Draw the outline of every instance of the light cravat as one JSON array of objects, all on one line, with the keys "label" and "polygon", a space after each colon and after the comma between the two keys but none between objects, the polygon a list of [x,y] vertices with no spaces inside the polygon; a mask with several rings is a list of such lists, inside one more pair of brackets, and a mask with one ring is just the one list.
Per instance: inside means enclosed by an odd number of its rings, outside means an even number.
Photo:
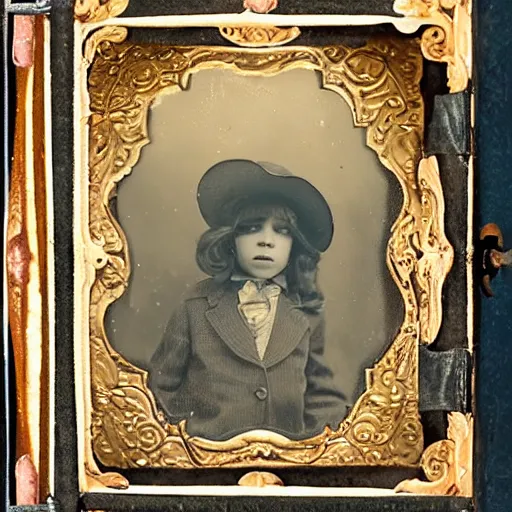
[{"label": "light cravat", "polygon": [[281,289],[279,285],[271,283],[260,286],[253,281],[248,280],[238,292],[239,303],[238,308],[239,312],[249,328],[254,338],[259,358],[263,359],[267,347],[274,322],[277,309],[277,304]]}]

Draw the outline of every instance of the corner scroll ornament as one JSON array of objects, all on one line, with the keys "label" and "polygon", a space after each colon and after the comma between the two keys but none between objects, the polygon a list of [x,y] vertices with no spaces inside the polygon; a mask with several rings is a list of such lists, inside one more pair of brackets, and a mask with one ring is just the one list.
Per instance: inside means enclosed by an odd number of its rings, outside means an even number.
[{"label": "corner scroll ornament", "polygon": [[75,0],[74,15],[76,19],[83,23],[99,22],[111,18],[116,17],[123,13],[128,6],[130,0]]},{"label": "corner scroll ornament", "polygon": [[[419,169],[423,131],[423,106],[419,85],[422,72],[418,41],[381,39],[356,49],[342,46],[281,48],[252,50],[220,47],[178,47],[136,44],[120,41],[121,32],[115,30],[115,42],[109,32],[105,41],[97,37],[91,50],[95,52],[88,80],[90,107],[88,244],[91,248],[88,260],[97,273],[90,292],[89,323],[92,404],[89,433],[95,456],[104,466],[121,468],[170,467],[279,467],[297,464],[323,466],[359,465],[417,467],[424,445],[418,406],[418,346],[425,330],[435,337],[441,313],[438,297],[450,264],[437,264],[440,255],[449,255],[451,248],[444,236],[442,191],[437,173]],[[405,318],[399,333],[379,362],[367,372],[367,388],[344,421],[334,429],[327,427],[315,437],[296,441],[268,431],[250,431],[221,442],[189,436],[184,421],[177,425],[167,424],[147,386],[147,373],[129,363],[109,345],[104,326],[106,309],[127,290],[130,268],[127,239],[109,207],[118,182],[131,172],[143,146],[149,143],[147,121],[149,108],[161,92],[186,90],[190,74],[209,68],[227,69],[247,75],[271,76],[290,69],[301,68],[320,72],[324,87],[342,96],[351,105],[355,125],[367,128],[367,143],[401,183],[404,199],[402,210],[393,228],[387,251],[387,265],[404,299]],[[110,486],[120,485],[113,479]]]},{"label": "corner scroll ornament", "polygon": [[421,459],[421,466],[429,482],[417,479],[401,481],[395,488],[395,492],[403,492],[434,495],[450,495],[472,497],[472,456],[473,434],[473,419],[471,414],[464,414],[457,412],[453,412],[448,415],[449,425],[447,435],[448,439],[439,441],[433,444],[426,449]]},{"label": "corner scroll ornament", "polygon": [[448,68],[448,85],[451,93],[461,92],[467,88],[468,82],[471,77],[472,61],[472,45],[471,41],[472,27],[471,21],[472,5],[472,0],[394,0],[394,12],[410,17],[421,18],[431,18],[430,25],[423,33],[421,41],[422,53],[426,59],[447,64]]}]

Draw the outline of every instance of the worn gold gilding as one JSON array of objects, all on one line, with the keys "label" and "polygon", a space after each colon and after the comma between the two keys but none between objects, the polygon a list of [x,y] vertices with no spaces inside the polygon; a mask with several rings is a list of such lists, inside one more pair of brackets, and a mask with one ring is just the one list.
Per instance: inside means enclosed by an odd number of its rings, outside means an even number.
[{"label": "worn gold gilding", "polygon": [[285,28],[270,26],[250,26],[225,26],[219,28],[220,34],[226,39],[234,44],[244,47],[269,47],[280,46],[289,43],[298,37],[301,33],[298,27]]},{"label": "worn gold gilding", "polygon": [[459,412],[451,412],[448,416],[448,424],[447,439],[436,442],[429,446],[424,452],[421,459],[421,466],[429,482],[416,479],[402,481],[396,486],[395,491],[421,494],[438,495],[451,495],[471,497],[473,493],[473,475],[472,466],[473,444],[473,434],[474,422],[471,414],[463,414]]},{"label": "worn gold gilding", "polygon": [[76,0],[74,6],[74,12],[75,18],[83,23],[90,22],[99,22],[109,18],[116,17],[123,13],[128,6],[130,0]]},{"label": "worn gold gilding", "polygon": [[471,41],[472,25],[471,15],[472,11],[472,0],[394,0],[394,11],[408,17],[429,19],[429,26],[424,32],[421,39],[422,52],[426,59],[447,64],[448,85],[451,93],[464,91],[468,86],[468,82],[471,77],[472,65],[472,45]]}]

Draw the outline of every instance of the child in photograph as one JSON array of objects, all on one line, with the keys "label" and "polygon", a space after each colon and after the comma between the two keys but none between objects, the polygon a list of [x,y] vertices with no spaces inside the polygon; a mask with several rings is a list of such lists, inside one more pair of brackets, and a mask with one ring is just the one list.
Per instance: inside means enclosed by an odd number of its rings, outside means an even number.
[{"label": "child in photograph", "polygon": [[244,431],[259,429],[268,429],[293,437],[301,437],[320,431],[328,424],[335,429],[346,414],[346,398],[334,385],[332,375],[324,359],[324,299],[317,286],[317,268],[321,254],[329,247],[333,234],[333,223],[330,208],[321,193],[307,181],[274,164],[242,160],[228,160],[216,164],[206,172],[199,184],[197,197],[201,214],[210,228],[201,237],[197,245],[196,260],[200,269],[212,277],[198,283],[171,317],[162,340],[151,360],[149,383],[159,405],[173,424],[186,418],[188,433],[212,439],[225,439]]}]

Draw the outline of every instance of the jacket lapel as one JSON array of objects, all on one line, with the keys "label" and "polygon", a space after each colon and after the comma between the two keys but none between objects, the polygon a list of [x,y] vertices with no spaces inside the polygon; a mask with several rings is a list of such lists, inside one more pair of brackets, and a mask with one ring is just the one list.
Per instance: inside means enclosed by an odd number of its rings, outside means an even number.
[{"label": "jacket lapel", "polygon": [[208,295],[208,301],[211,307],[206,312],[206,317],[223,342],[236,354],[243,359],[261,366],[270,367],[282,361],[297,347],[310,325],[304,313],[294,307],[292,301],[282,293],[279,298],[273,327],[264,357],[262,361],[258,355],[254,338],[248,327],[242,318],[238,310],[238,297],[236,287],[227,290],[217,289]]},{"label": "jacket lapel", "polygon": [[280,362],[288,356],[299,344],[310,325],[305,314],[293,306],[293,302],[283,294],[281,294],[278,301],[275,319],[269,342],[263,359],[263,363],[267,368]]},{"label": "jacket lapel", "polygon": [[238,310],[238,297],[235,289],[230,289],[221,294],[217,293],[211,294],[208,298],[211,308],[206,311],[206,317],[219,336],[233,352],[243,359],[262,366],[262,362],[258,355],[254,339],[249,329],[243,320]]}]

